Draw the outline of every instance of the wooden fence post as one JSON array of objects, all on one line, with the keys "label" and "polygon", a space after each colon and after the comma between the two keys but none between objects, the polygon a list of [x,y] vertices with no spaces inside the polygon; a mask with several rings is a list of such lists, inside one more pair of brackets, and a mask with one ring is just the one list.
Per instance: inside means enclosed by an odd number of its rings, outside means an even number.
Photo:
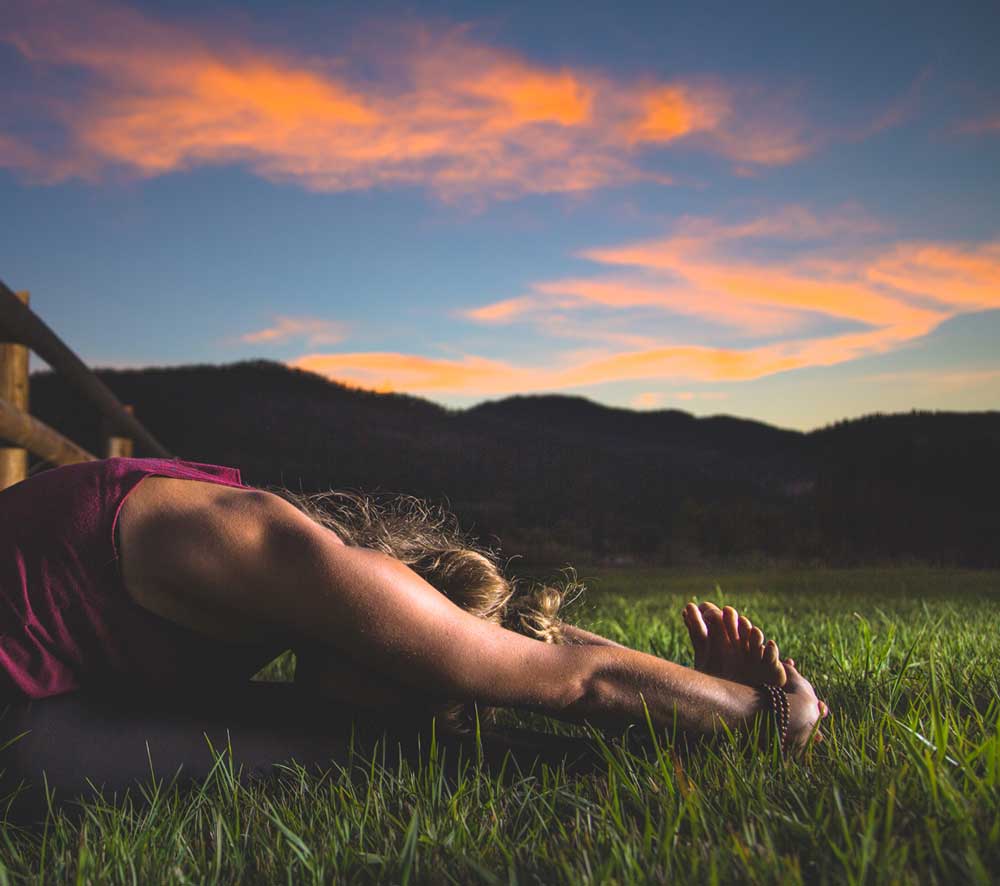
[{"label": "wooden fence post", "polygon": [[[107,435],[105,451],[105,458],[118,457],[133,457],[133,440],[127,436]],[[131,415],[135,413],[132,405],[125,404],[123,407],[125,411]]]},{"label": "wooden fence post", "polygon": [[17,342],[26,345],[104,414],[112,418],[115,431],[127,433],[152,455],[168,459],[173,457],[165,448],[140,422],[123,410],[121,404],[112,392],[49,327],[0,280],[0,323]]},{"label": "wooden fence post", "polygon": [[[0,397],[24,412],[28,413],[29,376],[28,372],[29,360],[29,349],[26,345],[15,342],[7,341],[7,335],[0,329],[0,393]],[[27,478],[27,450],[19,447],[3,446],[0,450],[0,491]],[[15,293],[19,300],[28,306],[30,297],[27,290]]]}]

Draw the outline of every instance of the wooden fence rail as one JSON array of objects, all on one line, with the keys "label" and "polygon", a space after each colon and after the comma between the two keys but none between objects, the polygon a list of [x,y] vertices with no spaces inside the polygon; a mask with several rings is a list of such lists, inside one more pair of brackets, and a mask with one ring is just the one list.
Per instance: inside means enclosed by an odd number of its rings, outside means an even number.
[{"label": "wooden fence rail", "polygon": [[103,414],[103,430],[108,436],[107,455],[132,455],[132,439],[153,455],[166,458],[174,457],[132,414],[132,407],[123,405],[111,391],[29,307],[28,292],[15,293],[0,280],[0,438],[16,445],[0,448],[0,490],[27,477],[27,451],[50,463],[60,465],[95,459],[93,455],[29,414],[28,393],[28,351],[33,351],[71,384]]},{"label": "wooden fence rail", "polygon": [[92,460],[96,457],[60,434],[48,425],[15,407],[6,400],[0,398],[0,438],[19,445],[21,452],[29,451],[50,463],[59,465]]}]

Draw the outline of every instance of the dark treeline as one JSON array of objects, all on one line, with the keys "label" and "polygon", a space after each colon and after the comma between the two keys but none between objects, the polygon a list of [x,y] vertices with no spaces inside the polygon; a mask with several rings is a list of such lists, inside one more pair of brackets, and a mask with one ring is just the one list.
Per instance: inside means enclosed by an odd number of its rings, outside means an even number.
[{"label": "dark treeline", "polygon": [[[539,561],[630,559],[662,565],[757,558],[847,564],[904,560],[980,567],[1000,564],[1000,412],[875,415],[804,434],[728,417],[697,418],[677,410],[642,412],[605,407],[579,397],[552,396],[513,397],[464,410],[449,410],[418,398],[354,390],[271,361],[96,373],[175,456],[241,467],[245,481],[258,486],[278,484],[305,491],[335,488],[410,494],[449,504],[464,525],[488,543]],[[31,413],[98,454],[103,454],[100,417],[51,371],[31,376]]]}]

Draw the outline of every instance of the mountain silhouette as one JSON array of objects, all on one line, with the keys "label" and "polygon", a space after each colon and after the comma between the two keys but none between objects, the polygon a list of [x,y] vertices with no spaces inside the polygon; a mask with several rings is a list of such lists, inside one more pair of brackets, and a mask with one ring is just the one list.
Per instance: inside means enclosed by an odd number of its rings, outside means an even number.
[{"label": "mountain silhouette", "polygon": [[[680,410],[638,411],[604,406],[575,395],[514,396],[455,411],[413,396],[358,390],[276,362],[259,360],[227,364],[121,370],[99,369],[95,372],[176,457],[241,467],[245,481],[257,486],[282,485],[297,490],[358,489],[377,494],[406,493],[448,504],[466,528],[506,554],[522,553],[539,562],[630,560],[661,564],[777,559],[843,564],[908,560],[976,566],[1000,566],[1000,412],[873,415],[804,433],[728,416],[698,418]],[[104,455],[104,427],[97,412],[52,371],[38,371],[30,376],[30,412],[96,454]]]}]

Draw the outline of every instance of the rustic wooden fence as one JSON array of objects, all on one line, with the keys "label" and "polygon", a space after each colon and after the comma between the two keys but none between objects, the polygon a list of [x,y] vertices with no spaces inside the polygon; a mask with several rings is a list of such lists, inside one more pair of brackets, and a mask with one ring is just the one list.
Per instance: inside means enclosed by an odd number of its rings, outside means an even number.
[{"label": "rustic wooden fence", "polygon": [[[27,478],[28,451],[48,464],[62,465],[114,456],[132,456],[134,441],[151,455],[167,458],[173,457],[162,445],[133,415],[132,407],[123,405],[110,390],[30,308],[29,292],[14,292],[0,280],[0,444],[4,441],[11,445],[0,446],[0,491]],[[29,413],[28,351],[33,351],[76,388],[79,394],[102,414],[105,453],[96,457]]]}]

